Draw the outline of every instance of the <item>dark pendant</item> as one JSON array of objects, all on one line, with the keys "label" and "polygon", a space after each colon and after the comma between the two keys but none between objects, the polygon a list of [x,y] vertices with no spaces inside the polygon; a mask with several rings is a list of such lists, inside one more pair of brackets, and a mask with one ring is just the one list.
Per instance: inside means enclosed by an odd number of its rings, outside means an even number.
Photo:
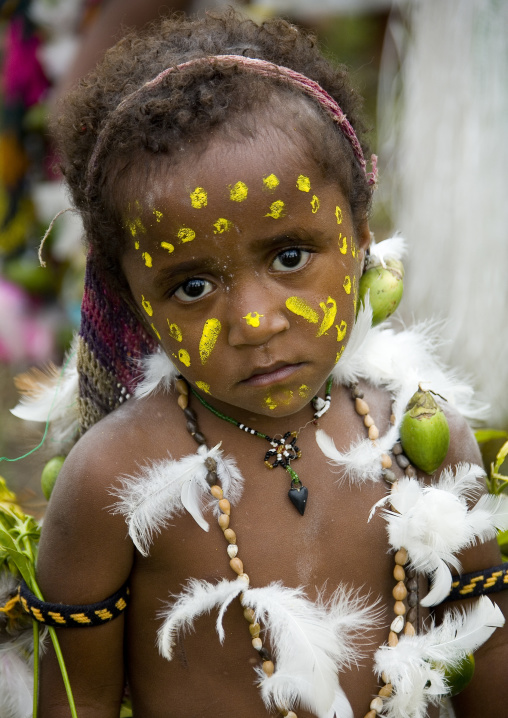
[{"label": "dark pendant", "polygon": [[308,489],[301,484],[296,485],[292,485],[288,493],[289,498],[294,506],[303,517],[305,510],[308,497]]}]

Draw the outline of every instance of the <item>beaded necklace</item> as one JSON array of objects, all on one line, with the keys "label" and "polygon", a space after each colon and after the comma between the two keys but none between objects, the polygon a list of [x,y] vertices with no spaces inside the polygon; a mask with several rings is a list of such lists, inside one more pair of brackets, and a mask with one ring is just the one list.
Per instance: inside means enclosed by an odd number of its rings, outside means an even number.
[{"label": "beaded necklace", "polygon": [[[240,430],[268,441],[271,447],[265,454],[264,459],[265,466],[271,470],[279,466],[284,468],[291,478],[291,485],[288,493],[289,499],[303,517],[308,499],[308,489],[301,482],[297,473],[290,465],[291,461],[301,458],[301,451],[296,444],[299,433],[305,426],[297,431],[288,431],[280,438],[271,437],[250,427],[219,411],[212,406],[190,386],[190,390],[203,406],[217,417],[234,425]],[[331,395],[332,377],[328,377],[325,388],[325,399],[315,396],[311,402],[315,411],[313,418],[314,423],[329,410],[331,402]]]}]

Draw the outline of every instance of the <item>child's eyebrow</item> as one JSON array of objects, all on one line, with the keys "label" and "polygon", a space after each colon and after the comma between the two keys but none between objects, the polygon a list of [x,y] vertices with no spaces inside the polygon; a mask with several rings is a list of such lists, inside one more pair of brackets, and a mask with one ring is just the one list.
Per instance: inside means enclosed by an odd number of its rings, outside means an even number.
[{"label": "child's eyebrow", "polygon": [[155,288],[162,288],[170,281],[174,278],[182,275],[186,275],[195,273],[205,271],[214,267],[216,263],[213,257],[205,257],[181,262],[172,266],[163,268],[157,272],[154,278],[154,284]]}]

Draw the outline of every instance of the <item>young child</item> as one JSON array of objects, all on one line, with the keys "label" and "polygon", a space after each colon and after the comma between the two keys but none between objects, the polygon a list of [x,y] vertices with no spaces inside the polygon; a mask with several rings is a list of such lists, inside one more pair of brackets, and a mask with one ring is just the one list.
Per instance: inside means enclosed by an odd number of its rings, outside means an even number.
[{"label": "young child", "polygon": [[[443,696],[467,682],[471,653],[499,628],[477,655],[475,680],[455,699],[459,717],[503,715],[508,697],[505,669],[508,652],[501,611],[484,596],[466,614],[452,611],[434,628],[430,611],[448,597],[453,573],[481,571],[484,581],[454,575],[456,599],[499,587],[491,567],[505,576],[494,535],[508,524],[506,505],[498,498],[484,497],[480,456],[469,428],[454,406],[471,411],[469,392],[441,370],[429,354],[430,331],[374,328],[368,299],[360,306],[361,276],[374,262],[400,282],[400,239],[371,248],[368,216],[375,175],[366,170],[355,97],[345,74],[323,58],[311,37],[279,19],[258,26],[230,11],[198,20],[171,18],[118,42],[98,68],[68,98],[58,132],[65,176],[86,230],[88,264],[80,334],[76,345],[80,438],[70,452],[57,481],[45,517],[38,558],[38,581],[47,604],[21,590],[26,610],[57,628],[79,718],[117,718],[126,683],[136,718],[203,716],[376,717],[437,716]],[[39,718],[63,718],[71,713],[52,646],[42,658],[39,692]],[[420,385],[441,395],[422,414],[431,438],[406,437],[406,405]],[[506,593],[495,599],[506,609]]]}]

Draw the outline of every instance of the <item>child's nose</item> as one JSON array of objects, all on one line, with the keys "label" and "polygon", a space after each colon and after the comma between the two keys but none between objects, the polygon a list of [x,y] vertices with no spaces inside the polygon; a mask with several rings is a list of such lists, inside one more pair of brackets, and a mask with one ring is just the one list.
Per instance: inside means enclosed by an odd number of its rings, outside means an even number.
[{"label": "child's nose", "polygon": [[238,302],[231,308],[228,339],[230,346],[251,345],[257,346],[265,344],[275,335],[285,331],[289,328],[289,322],[284,312],[284,308],[266,301],[266,296],[263,302],[258,293],[258,301]]}]

